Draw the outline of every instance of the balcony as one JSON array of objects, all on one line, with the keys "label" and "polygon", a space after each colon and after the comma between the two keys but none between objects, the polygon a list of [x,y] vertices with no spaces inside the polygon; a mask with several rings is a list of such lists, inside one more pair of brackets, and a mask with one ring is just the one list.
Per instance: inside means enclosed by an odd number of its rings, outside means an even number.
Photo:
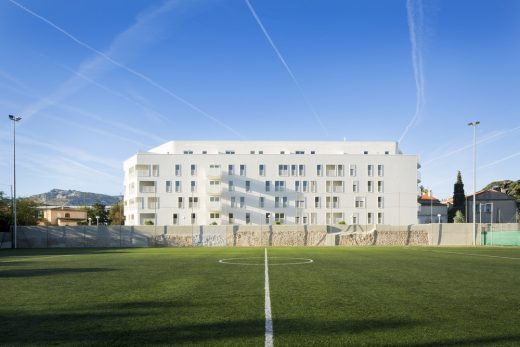
[{"label": "balcony", "polygon": [[219,167],[210,167],[207,171],[207,178],[221,178],[222,176],[222,169]]},{"label": "balcony", "polygon": [[210,195],[217,196],[222,194],[222,185],[220,184],[216,185],[208,185],[207,188],[207,194]]},{"label": "balcony", "polygon": [[209,202],[207,206],[208,210],[211,212],[220,212],[222,208],[222,204],[219,202]]}]

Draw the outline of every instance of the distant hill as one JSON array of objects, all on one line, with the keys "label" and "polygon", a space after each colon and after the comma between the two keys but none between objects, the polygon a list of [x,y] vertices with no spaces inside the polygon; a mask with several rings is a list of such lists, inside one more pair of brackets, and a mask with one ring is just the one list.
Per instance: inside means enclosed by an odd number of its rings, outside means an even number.
[{"label": "distant hill", "polygon": [[74,190],[70,190],[52,189],[50,192],[34,195],[29,197],[39,202],[40,204],[50,205],[81,206],[89,206],[97,202],[101,203],[108,206],[113,205],[120,201],[123,197],[119,196],[113,196],[88,192],[82,192]]},{"label": "distant hill", "polygon": [[515,181],[509,180],[504,180],[502,181],[498,181],[492,182],[485,187],[484,190],[492,189],[494,187],[498,187],[506,191],[505,192],[505,193],[515,198],[518,203],[520,203],[520,180]]}]

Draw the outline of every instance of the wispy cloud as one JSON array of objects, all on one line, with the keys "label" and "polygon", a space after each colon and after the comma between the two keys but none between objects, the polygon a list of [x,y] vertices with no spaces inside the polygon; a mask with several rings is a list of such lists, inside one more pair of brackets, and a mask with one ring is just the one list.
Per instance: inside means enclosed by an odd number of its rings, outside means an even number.
[{"label": "wispy cloud", "polygon": [[284,58],[273,41],[271,37],[258,16],[255,10],[251,4],[249,0],[244,0],[254,18],[259,26],[270,45],[276,54],[289,75],[296,86],[307,106],[310,110],[314,116],[316,120],[326,135],[330,135],[322,120],[309,100],[306,95],[301,85],[296,78],[294,74]]},{"label": "wispy cloud", "polygon": [[[120,68],[141,79],[165,93],[215,123],[231,132],[239,138],[244,138],[237,131],[217,118],[208,113],[187,100],[181,97],[146,75],[132,68],[113,58],[122,48],[135,47],[135,40],[131,39],[137,37],[154,37],[154,35],[142,35],[142,30],[147,31],[158,17],[168,12],[174,7],[175,1],[167,1],[161,6],[149,12],[138,16],[136,23],[115,38],[106,53],[101,51],[86,43],[51,21],[17,2],[14,0],[7,0],[26,12],[39,19],[69,38],[79,45],[96,54],[96,57],[85,62],[80,67],[78,73],[85,76],[99,75],[110,68],[103,63],[108,62],[115,66]],[[80,89],[86,81],[79,79],[77,75],[73,77],[61,85],[53,95],[33,105],[23,112],[27,118],[44,108],[47,107]]]},{"label": "wispy cloud", "polygon": [[422,0],[407,0],[407,14],[410,40],[411,44],[411,48],[412,62],[416,88],[416,104],[415,111],[413,116],[405,128],[398,141],[400,144],[408,133],[418,122],[424,107],[425,101],[425,94],[422,49],[422,43],[424,20],[424,15],[422,3]]}]

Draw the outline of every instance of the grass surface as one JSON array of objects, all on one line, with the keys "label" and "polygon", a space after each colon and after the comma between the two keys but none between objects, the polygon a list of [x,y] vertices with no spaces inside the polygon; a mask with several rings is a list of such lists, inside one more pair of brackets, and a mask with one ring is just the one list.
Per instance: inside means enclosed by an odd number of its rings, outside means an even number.
[{"label": "grass surface", "polygon": [[[0,345],[71,345],[183,345],[262,346],[264,342],[264,285],[263,248],[156,248],[148,249],[5,250],[0,252],[0,322]],[[520,346],[520,248],[405,248],[361,247],[356,248],[268,248],[269,267],[275,346],[383,345],[390,346]],[[310,258],[315,262],[301,265],[280,265],[288,260],[283,257]],[[249,265],[220,264],[219,259],[241,258],[235,261]]]}]

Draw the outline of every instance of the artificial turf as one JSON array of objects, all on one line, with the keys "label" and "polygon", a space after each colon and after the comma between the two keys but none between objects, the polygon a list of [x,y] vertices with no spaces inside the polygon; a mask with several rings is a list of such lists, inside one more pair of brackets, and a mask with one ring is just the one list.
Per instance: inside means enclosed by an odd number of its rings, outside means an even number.
[{"label": "artificial turf", "polygon": [[[264,342],[264,248],[149,248],[145,249],[96,249],[4,250],[0,252],[0,345],[17,346],[40,345],[105,345],[181,345],[262,346]],[[520,248],[404,248],[398,247],[310,248],[268,248],[269,270],[275,346],[342,346],[347,345],[418,346],[520,346]],[[281,265],[285,257],[314,259],[312,263],[297,265]],[[240,258],[233,261],[250,265],[222,264],[219,259]]]}]

